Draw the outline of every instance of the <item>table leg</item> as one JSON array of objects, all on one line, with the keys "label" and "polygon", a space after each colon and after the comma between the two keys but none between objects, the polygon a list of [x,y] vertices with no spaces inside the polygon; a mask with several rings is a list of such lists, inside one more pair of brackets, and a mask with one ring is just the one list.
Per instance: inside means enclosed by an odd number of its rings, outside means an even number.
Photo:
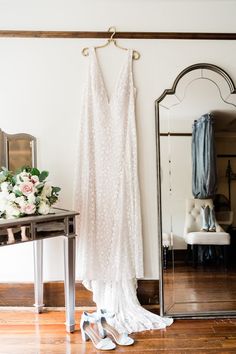
[{"label": "table leg", "polygon": [[43,240],[38,240],[33,242],[34,252],[34,284],[35,300],[35,304],[34,304],[37,313],[42,313],[43,311],[44,304],[43,303]]},{"label": "table leg", "polygon": [[74,332],[75,328],[75,237],[74,236],[70,237],[64,237],[64,266],[65,278],[64,282],[65,296],[66,318],[66,328],[67,332]]},{"label": "table leg", "polygon": [[164,246],[163,249],[163,269],[166,270],[167,270],[167,263],[168,251],[169,247]]}]

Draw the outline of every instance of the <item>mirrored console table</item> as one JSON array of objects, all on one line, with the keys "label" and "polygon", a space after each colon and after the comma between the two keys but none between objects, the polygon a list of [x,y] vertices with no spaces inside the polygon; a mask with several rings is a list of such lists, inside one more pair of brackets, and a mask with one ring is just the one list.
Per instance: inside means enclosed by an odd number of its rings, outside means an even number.
[{"label": "mirrored console table", "polygon": [[50,214],[37,216],[32,216],[21,218],[4,220],[0,218],[0,247],[8,245],[12,245],[27,242],[34,241],[34,275],[35,305],[37,313],[41,313],[44,307],[43,300],[43,239],[64,236],[64,281],[65,297],[66,319],[66,330],[69,332],[73,332],[75,328],[75,255],[76,219],[77,212],[56,208],[52,208]]}]

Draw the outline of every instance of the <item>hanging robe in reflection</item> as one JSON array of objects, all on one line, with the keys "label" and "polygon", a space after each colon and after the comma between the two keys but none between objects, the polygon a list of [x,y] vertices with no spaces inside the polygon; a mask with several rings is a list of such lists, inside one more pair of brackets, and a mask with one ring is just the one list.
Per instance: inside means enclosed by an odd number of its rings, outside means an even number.
[{"label": "hanging robe in reflection", "polygon": [[216,193],[217,183],[216,155],[215,152],[214,125],[213,118],[211,114],[203,114],[199,119],[194,121],[192,135],[192,191],[194,198],[198,198],[202,199],[212,197]]}]

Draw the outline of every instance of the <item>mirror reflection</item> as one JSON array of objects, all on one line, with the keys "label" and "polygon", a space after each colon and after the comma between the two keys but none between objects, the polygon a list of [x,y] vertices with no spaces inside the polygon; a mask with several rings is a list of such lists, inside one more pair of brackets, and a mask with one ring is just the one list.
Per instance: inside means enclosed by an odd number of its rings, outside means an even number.
[{"label": "mirror reflection", "polygon": [[227,314],[236,311],[236,197],[236,98],[234,85],[227,73],[220,68],[210,64],[197,64],[185,69],[177,78],[171,90],[166,90],[156,103],[158,142],[160,162],[159,171],[159,183],[161,199],[159,214],[161,221],[159,227],[161,250],[161,261],[162,269],[161,290],[162,314],[174,316],[189,316]]},{"label": "mirror reflection", "polygon": [[8,134],[0,130],[0,154],[1,166],[7,167],[10,170],[14,172],[23,166],[27,166],[31,167],[36,166],[36,138],[28,134],[23,133],[17,134]]},{"label": "mirror reflection", "polygon": [[13,140],[8,141],[8,154],[9,168],[11,171],[15,171],[23,166],[30,166],[32,163],[32,154],[31,143],[29,140],[21,139],[17,139]]}]

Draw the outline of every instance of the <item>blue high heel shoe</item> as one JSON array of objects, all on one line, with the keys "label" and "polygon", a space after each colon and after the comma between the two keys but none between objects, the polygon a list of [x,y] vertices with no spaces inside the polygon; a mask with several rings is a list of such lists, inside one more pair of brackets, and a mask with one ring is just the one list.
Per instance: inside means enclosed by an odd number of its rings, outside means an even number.
[{"label": "blue high heel shoe", "polygon": [[203,205],[205,206],[201,206],[201,212],[202,226],[201,230],[204,231],[208,232],[209,230],[209,219],[210,209],[208,205],[207,206]]},{"label": "blue high heel shoe", "polygon": [[116,346],[114,342],[109,338],[108,337],[104,338],[99,336],[99,335],[94,329],[91,325],[93,323],[97,323],[97,319],[93,316],[92,316],[85,312],[84,311],[81,317],[80,325],[82,340],[85,341],[91,340],[95,348],[101,350],[111,350],[116,348]]},{"label": "blue high heel shoe", "polygon": [[210,207],[209,218],[209,231],[212,232],[216,232],[216,221],[214,207],[212,207],[211,209]]}]

